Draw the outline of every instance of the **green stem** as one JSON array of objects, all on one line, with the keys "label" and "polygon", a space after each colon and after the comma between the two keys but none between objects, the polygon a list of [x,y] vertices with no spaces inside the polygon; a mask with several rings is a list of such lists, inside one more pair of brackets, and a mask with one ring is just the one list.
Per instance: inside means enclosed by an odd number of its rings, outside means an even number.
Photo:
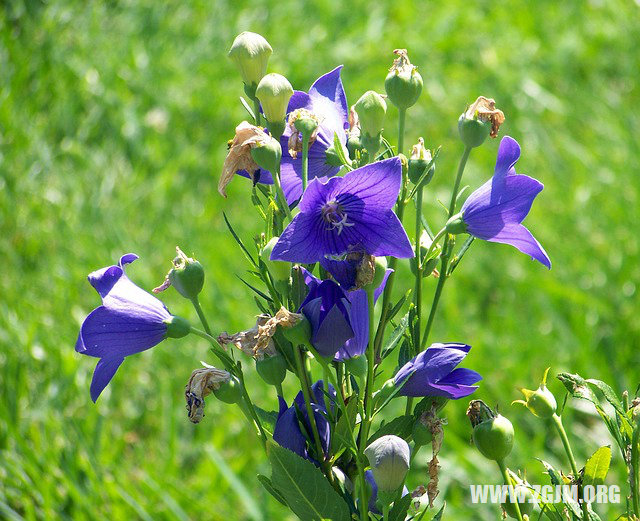
[{"label": "green stem", "polygon": [[372,406],[373,402],[372,397],[374,381],[375,353],[375,346],[374,348],[375,338],[374,329],[372,326],[374,322],[375,301],[374,296],[374,288],[370,284],[366,289],[368,300],[369,326],[369,340],[367,350],[367,360],[368,364],[365,390],[364,403],[365,417],[363,423],[363,427],[360,441],[362,453],[366,447],[370,427],[372,419]]},{"label": "green stem", "polygon": [[206,333],[212,336],[212,333],[205,315],[200,304],[197,296],[190,300],[194,307],[203,326]]},{"label": "green stem", "polygon": [[388,521],[389,517],[389,505],[385,503],[385,505],[383,505],[383,521]]},{"label": "green stem", "polygon": [[[439,302],[447,277],[448,264],[451,253],[451,244],[450,235],[445,232],[445,241],[443,247],[441,258],[441,266],[440,275],[432,303],[428,320],[421,341],[421,349],[425,349]],[[448,219],[454,215],[461,181],[467,161],[471,151],[471,147],[465,147],[459,163],[456,177],[449,206]]]},{"label": "green stem", "polygon": [[[503,459],[496,462],[500,469],[503,478],[506,485],[513,487],[513,484],[509,476],[509,474]],[[516,512],[518,521],[523,521],[522,514],[521,514],[519,505],[517,501],[514,501],[513,505],[514,505]],[[515,498],[515,493],[514,496]]]},{"label": "green stem", "polygon": [[291,211],[286,201],[286,198],[282,187],[280,170],[278,167],[278,171],[272,176],[274,183],[276,187],[276,196],[280,201],[280,205],[282,209],[288,218],[292,221],[292,216]]},{"label": "green stem", "polygon": [[302,180],[303,194],[306,189],[308,182],[308,160],[309,144],[309,140],[310,136],[306,136],[305,134],[302,134],[303,143],[302,144]]},{"label": "green stem", "polygon": [[276,390],[279,397],[284,397],[284,395],[282,385],[283,384],[279,383],[275,385]]},{"label": "green stem", "polygon": [[[416,334],[415,341],[416,346],[420,345],[420,336],[422,309],[422,288],[423,270],[420,246],[420,240],[422,228],[422,214],[423,192],[423,188],[419,188],[416,195],[416,213],[415,236],[415,256],[416,267],[415,288],[414,301],[416,309],[416,321],[415,330]],[[418,354],[413,352],[413,355]]]},{"label": "green stem", "polygon": [[406,109],[399,109],[398,130],[398,153],[402,153],[404,146],[405,120],[406,118]]},{"label": "green stem", "polygon": [[[573,454],[568,437],[564,428],[561,417],[554,413],[553,418],[554,424],[557,430],[568,458],[575,480],[579,480],[579,474],[574,455]],[[588,511],[588,504],[582,500],[581,505],[583,513],[583,517],[584,521],[588,521],[590,518]],[[580,500],[583,497],[582,486],[579,485],[578,488]]]},{"label": "green stem", "polygon": [[257,98],[254,98],[253,100],[255,123],[259,127],[261,123],[260,108],[260,104]]},{"label": "green stem", "polygon": [[409,415],[412,414],[413,401],[413,397],[407,397],[407,399],[405,411],[405,415]]},{"label": "green stem", "polygon": [[634,428],[632,436],[631,469],[631,478],[632,498],[634,514],[635,516],[640,518],[640,507],[639,503],[640,487],[640,449],[639,445],[640,431],[640,424],[637,424]]}]

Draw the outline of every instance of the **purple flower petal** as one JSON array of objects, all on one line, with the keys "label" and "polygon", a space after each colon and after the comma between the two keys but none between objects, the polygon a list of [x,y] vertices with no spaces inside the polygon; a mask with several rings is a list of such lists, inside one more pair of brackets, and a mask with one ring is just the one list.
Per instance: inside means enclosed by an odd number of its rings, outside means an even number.
[{"label": "purple flower petal", "polygon": [[309,90],[309,95],[312,101],[313,107],[313,112],[323,117],[318,134],[320,138],[324,139],[327,146],[333,146],[334,132],[336,132],[342,144],[346,144],[346,131],[348,128],[348,120],[349,110],[340,74],[343,66],[341,65],[317,79]]},{"label": "purple flower petal", "polygon": [[273,438],[279,445],[290,450],[303,458],[308,459],[308,453],[306,447],[306,440],[300,429],[295,408],[293,406],[288,408],[284,398],[279,397],[280,410],[273,433]]},{"label": "purple flower petal", "polygon": [[95,403],[103,390],[108,384],[111,381],[117,370],[124,360],[124,358],[101,358],[98,362],[94,371],[90,387],[90,393],[92,401]]},{"label": "purple flower petal", "polygon": [[516,140],[509,136],[504,136],[500,143],[495,168],[494,175],[498,177],[503,177],[515,174],[514,167],[520,156],[521,151],[519,145]]},{"label": "purple flower petal", "polygon": [[533,259],[538,261],[549,269],[551,269],[551,262],[546,252],[542,246],[535,238],[527,228],[521,224],[509,223],[502,228],[502,230],[492,237],[487,239],[488,241],[508,244],[516,248],[523,253],[530,255]]},{"label": "purple flower petal", "polygon": [[318,216],[314,214],[298,213],[285,229],[273,249],[270,258],[272,260],[279,260],[302,263],[312,263],[318,260],[317,247],[319,239],[318,236],[319,229],[318,224]]},{"label": "purple flower petal", "polygon": [[339,198],[345,206],[345,211],[349,212],[349,204],[356,202],[363,205],[369,209],[388,210],[395,205],[402,182],[402,171],[401,162],[398,156],[388,159],[369,164],[345,174],[342,182],[334,185],[329,197]]}]

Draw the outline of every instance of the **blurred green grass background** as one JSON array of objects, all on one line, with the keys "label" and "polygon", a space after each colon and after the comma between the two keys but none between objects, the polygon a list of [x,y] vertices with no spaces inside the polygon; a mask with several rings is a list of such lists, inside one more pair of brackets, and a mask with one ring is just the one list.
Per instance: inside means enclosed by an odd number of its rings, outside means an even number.
[{"label": "blurred green grass background", "polygon": [[[208,353],[200,340],[170,341],[127,361],[95,407],[87,391],[95,361],[76,354],[73,348],[80,321],[99,301],[85,279],[88,272],[115,261],[123,252],[136,251],[141,258],[128,273],[147,290],[162,281],[177,244],[197,256],[208,271],[202,302],[216,330],[235,331],[249,326],[256,311],[249,290],[234,276],[244,274],[244,258],[224,228],[223,209],[247,241],[261,229],[249,208],[247,182],[237,178],[224,201],[215,190],[228,139],[245,114],[238,101],[243,86],[225,54],[237,32],[249,29],[264,35],[275,48],[269,70],[285,74],[296,88],[306,90],[315,78],[343,62],[343,79],[350,104],[369,88],[381,91],[393,48],[406,47],[425,80],[425,93],[407,118],[407,144],[423,135],[429,147],[443,146],[435,178],[425,196],[427,218],[437,226],[444,217],[436,199],[447,200],[460,149],[456,131],[457,116],[478,94],[494,97],[508,118],[500,133],[515,136],[524,150],[517,168],[546,184],[526,222],[546,248],[554,264],[550,273],[508,246],[476,242],[447,288],[432,340],[467,342],[475,346],[465,364],[485,375],[477,397],[500,407],[516,424],[517,445],[510,464],[527,469],[531,482],[546,483],[536,456],[567,468],[558,439],[526,411],[508,405],[518,395],[515,386],[535,387],[545,367],[608,380],[618,391],[637,388],[640,362],[639,140],[639,6],[631,1],[446,2],[292,1],[231,1],[159,2],[148,0],[96,2],[6,1],[0,12],[0,253],[5,262],[0,279],[0,519],[284,519],[287,512],[264,492],[254,475],[269,472],[259,444],[237,410],[210,399],[203,423],[194,427],[186,418],[182,391],[191,372]],[[499,519],[496,506],[470,506],[468,483],[499,483],[498,472],[471,447],[464,400],[445,409],[449,423],[442,454],[441,499],[449,501],[446,519]],[[609,439],[591,413],[569,402],[568,420],[579,461]],[[464,179],[474,189],[492,173],[498,141],[491,141],[473,153]],[[251,373],[248,384],[262,407],[275,408],[275,395]],[[188,305],[171,291],[162,296],[173,313],[194,316]],[[410,488],[427,481],[424,457],[409,479]],[[614,453],[615,472],[608,480],[625,488],[618,453]],[[390,108],[386,135],[395,143],[396,112]],[[599,510],[609,520],[622,510],[622,506]],[[410,286],[409,270],[403,270],[400,280]],[[554,380],[550,387],[561,397],[560,384]]]}]

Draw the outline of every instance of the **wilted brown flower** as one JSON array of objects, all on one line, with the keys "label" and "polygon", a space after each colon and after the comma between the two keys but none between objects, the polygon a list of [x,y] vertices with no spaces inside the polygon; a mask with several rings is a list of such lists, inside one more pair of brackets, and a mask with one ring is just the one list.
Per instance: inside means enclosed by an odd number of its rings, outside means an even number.
[{"label": "wilted brown flower", "polygon": [[309,141],[309,146],[311,146],[315,141],[317,137],[317,129],[320,122],[317,116],[308,110],[303,108],[294,110],[289,116],[287,124],[291,132],[288,142],[288,149],[289,153],[293,159],[297,158],[298,153],[302,152],[302,134],[295,125],[296,120],[307,118],[315,122],[316,128],[311,134]]},{"label": "wilted brown flower", "polygon": [[417,144],[413,145],[411,154],[410,159],[416,160],[420,160],[431,161],[432,159],[432,155],[430,150],[425,148],[424,143],[424,138],[420,137]]},{"label": "wilted brown flower", "polygon": [[465,114],[465,118],[470,119],[478,119],[484,121],[491,121],[492,126],[491,128],[490,137],[494,138],[497,137],[499,128],[505,120],[504,113],[495,107],[495,100],[480,95],[475,102],[468,108]]},{"label": "wilted brown flower", "polygon": [[205,403],[203,399],[213,391],[218,389],[220,385],[229,381],[231,377],[229,372],[215,368],[215,367],[208,366],[203,368],[194,370],[185,388],[185,396],[187,404],[188,416],[193,423],[199,423],[202,419],[204,415],[204,409]]}]

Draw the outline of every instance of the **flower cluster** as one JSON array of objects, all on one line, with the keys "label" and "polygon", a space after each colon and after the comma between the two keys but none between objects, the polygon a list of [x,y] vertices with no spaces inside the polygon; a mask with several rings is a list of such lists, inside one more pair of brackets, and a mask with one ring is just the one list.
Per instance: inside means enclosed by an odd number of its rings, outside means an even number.
[{"label": "flower cluster", "polygon": [[[465,343],[428,343],[445,282],[470,248],[469,240],[454,254],[458,234],[512,245],[550,268],[549,256],[522,223],[543,185],[533,178],[514,173],[521,147],[509,136],[501,141],[494,175],[458,208],[461,176],[471,149],[496,136],[505,118],[492,99],[481,97],[463,113],[458,123],[465,153],[453,188],[448,215],[435,235],[421,213],[428,183],[433,179],[438,153],[429,151],[420,137],[408,163],[404,156],[404,116],[422,93],[422,78],[403,48],[394,51],[396,58],[384,83],[388,99],[401,114],[397,147],[394,151],[382,131],[387,108],[384,96],[368,90],[350,109],[341,78],[342,65],[319,77],[307,92],[295,90],[283,75],[267,72],[271,46],[259,35],[243,32],[234,42],[229,55],[241,71],[248,100],[243,100],[254,121],[238,123],[219,180],[218,191],[227,198],[227,187],[236,174],[251,179],[251,199],[265,225],[251,252],[224,216],[226,222],[251,264],[249,272],[259,309],[257,318],[246,317],[247,331],[214,334],[197,297],[204,286],[204,267],[180,251],[159,292],[171,286],[194,306],[203,330],[174,315],[155,297],[131,283],[123,268],[138,257],[128,253],[117,264],[92,273],[88,278],[104,302],[84,319],[76,346],[77,352],[99,358],[90,389],[94,402],[113,377],[125,357],[153,347],[165,339],[194,334],[210,342],[218,368],[208,365],[193,372],[185,391],[189,418],[196,423],[204,419],[204,399],[211,394],[224,403],[238,404],[259,436],[275,471],[266,486],[302,519],[309,515],[293,488],[282,485],[281,466],[291,475],[322,472],[327,483],[323,494],[335,501],[314,506],[315,517],[348,519],[353,512],[363,521],[387,512],[409,491],[405,485],[414,452],[432,444],[428,483],[417,488],[412,497],[427,493],[431,506],[438,493],[438,456],[446,422],[440,416],[447,402],[474,394],[482,377],[476,371],[458,366],[472,349]],[[261,396],[259,407],[246,389],[243,365],[236,357],[245,355],[255,366],[258,375],[275,390],[277,401]],[[405,417],[415,428],[391,432],[378,421],[389,402],[404,399]],[[394,292],[398,263],[407,258],[415,276],[413,292]],[[405,229],[405,207],[415,203],[415,235],[411,238]],[[423,290],[429,280],[436,281],[428,314]],[[228,201],[238,204],[235,188]],[[293,388],[296,394],[290,402],[286,396]]]}]

